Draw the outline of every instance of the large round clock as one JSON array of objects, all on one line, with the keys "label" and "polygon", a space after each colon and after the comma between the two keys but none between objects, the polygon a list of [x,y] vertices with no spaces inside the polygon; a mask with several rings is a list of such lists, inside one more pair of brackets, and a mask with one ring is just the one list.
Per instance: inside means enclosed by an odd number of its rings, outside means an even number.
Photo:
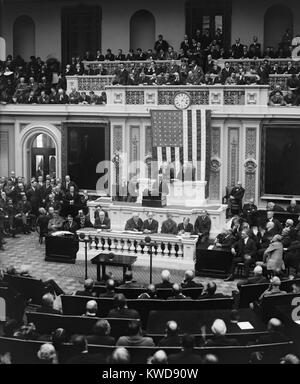
[{"label": "large round clock", "polygon": [[191,104],[191,98],[189,94],[185,92],[180,92],[174,95],[174,106],[178,109],[184,109],[188,108]]}]

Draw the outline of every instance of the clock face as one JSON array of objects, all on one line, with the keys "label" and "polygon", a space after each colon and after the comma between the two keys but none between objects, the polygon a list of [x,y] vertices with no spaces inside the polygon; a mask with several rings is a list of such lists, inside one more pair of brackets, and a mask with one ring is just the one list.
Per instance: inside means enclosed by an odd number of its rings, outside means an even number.
[{"label": "clock face", "polygon": [[179,93],[175,95],[174,100],[174,106],[178,109],[185,109],[189,107],[191,103],[191,99],[189,95],[186,93]]}]

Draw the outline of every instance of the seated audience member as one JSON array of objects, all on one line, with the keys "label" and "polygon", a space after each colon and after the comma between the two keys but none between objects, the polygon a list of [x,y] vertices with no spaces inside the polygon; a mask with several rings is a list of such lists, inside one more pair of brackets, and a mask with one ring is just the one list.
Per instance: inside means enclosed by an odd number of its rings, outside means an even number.
[{"label": "seated audience member", "polygon": [[175,354],[171,354],[168,356],[168,360],[169,364],[181,364],[200,364],[202,363],[202,359],[200,355],[195,350],[195,337],[189,334],[184,334],[186,335],[183,335],[181,344],[182,350],[181,352]]},{"label": "seated audience member", "polygon": [[50,219],[48,223],[48,233],[51,234],[62,229],[64,225],[64,219],[60,216],[58,211],[54,211],[53,216],[54,217]]},{"label": "seated audience member", "polygon": [[259,284],[266,283],[268,282],[267,278],[263,276],[263,270],[261,266],[257,265],[254,269],[254,276],[252,277],[250,277],[244,281],[236,283],[238,288],[242,285],[246,285]]},{"label": "seated audience member", "polygon": [[253,219],[253,214],[257,211],[257,207],[254,203],[254,199],[252,198],[250,198],[248,203],[245,203],[242,210],[243,216],[244,219],[251,224],[252,224]]},{"label": "seated audience member", "polygon": [[285,268],[284,262],[283,259],[283,253],[282,236],[278,235],[275,235],[272,239],[268,247],[265,251],[263,257],[263,266],[266,267],[267,271],[272,271],[276,273],[281,273]]},{"label": "seated audience member", "polygon": [[91,334],[87,336],[87,340],[88,344],[109,345],[115,345],[115,341],[114,337],[110,336],[111,328],[111,327],[109,323],[106,319],[102,319],[97,321],[95,325],[93,327],[92,334]]},{"label": "seated audience member", "polygon": [[132,218],[128,219],[125,226],[125,230],[127,231],[142,232],[143,226],[143,221],[139,218],[139,214],[137,213],[133,213]]},{"label": "seated audience member", "polygon": [[171,300],[176,300],[185,299],[189,299],[191,298],[184,295],[183,295],[181,286],[178,284],[176,283],[172,285],[172,295],[166,299]]},{"label": "seated audience member", "polygon": [[32,275],[30,273],[30,267],[27,265],[21,265],[20,268],[19,272],[19,276],[25,277],[32,278]]},{"label": "seated audience member", "polygon": [[86,304],[86,311],[84,315],[83,313],[83,316],[90,317],[97,317],[98,311],[98,306],[96,301],[94,300],[89,300]]},{"label": "seated audience member", "polygon": [[283,212],[285,211],[284,208],[279,205],[274,203],[275,202],[268,202],[267,205],[267,211],[279,212]]},{"label": "seated audience member", "polygon": [[197,218],[194,225],[194,230],[195,234],[199,236],[199,240],[197,241],[201,244],[204,244],[208,242],[211,226],[211,220],[208,215],[208,213],[205,209],[205,211],[201,212],[199,216]]},{"label": "seated audience member", "polygon": [[286,336],[282,333],[283,329],[282,323],[279,319],[275,318],[271,318],[268,322],[267,328],[269,332],[268,334],[260,336],[256,341],[257,344],[268,344],[284,342],[289,340],[287,336]]},{"label": "seated audience member", "polygon": [[121,336],[118,340],[116,344],[118,346],[147,346],[152,347],[150,346],[155,346],[153,339],[150,337],[145,337],[142,335],[142,331],[140,321],[136,320],[133,320],[128,323],[128,336]]},{"label": "seated audience member", "polygon": [[204,286],[200,283],[196,283],[194,280],[194,271],[190,270],[187,270],[185,273],[183,281],[181,283],[181,287],[184,288],[200,288]]},{"label": "seated audience member", "polygon": [[108,317],[111,318],[121,318],[136,319],[140,319],[140,315],[137,311],[133,309],[129,309],[127,305],[127,301],[124,295],[122,294],[116,294],[114,297],[114,309],[109,310]]},{"label": "seated audience member", "polygon": [[67,221],[65,223],[63,229],[66,231],[71,232],[75,235],[78,228],[77,224],[74,220],[73,216],[70,213],[67,217]]},{"label": "seated audience member", "polygon": [[138,296],[138,299],[158,299],[157,294],[155,286],[153,284],[149,284],[146,292],[142,293]]},{"label": "seated audience member", "polygon": [[64,348],[63,344],[67,342],[68,342],[68,335],[65,329],[61,328],[57,328],[52,334],[51,336],[51,340],[52,344],[54,347],[55,348],[59,364],[60,363],[64,362],[60,360],[63,360],[61,359],[60,358],[60,352],[64,350]]},{"label": "seated audience member", "polygon": [[74,335],[71,340],[75,350],[76,355],[70,358],[66,363],[69,364],[105,364],[105,359],[103,355],[99,353],[89,353],[88,349],[88,345],[86,337],[81,335]]},{"label": "seated audience member", "polygon": [[95,291],[94,290],[94,283],[93,279],[89,279],[91,278],[84,280],[84,290],[79,291],[81,290],[76,291],[75,295],[82,296],[87,296],[96,297],[97,295]]},{"label": "seated audience member", "polygon": [[161,283],[154,284],[156,289],[161,288],[172,288],[172,284],[173,285],[170,281],[171,275],[169,271],[167,270],[163,270],[161,273]]},{"label": "seated audience member", "polygon": [[58,359],[57,354],[55,348],[52,344],[48,343],[46,343],[42,345],[41,346],[37,353],[37,356],[41,364],[58,364]]},{"label": "seated audience member", "polygon": [[167,219],[162,223],[161,232],[161,233],[166,234],[170,234],[177,235],[177,226],[176,222],[172,219],[172,215],[169,213],[166,214]]},{"label": "seated audience member", "polygon": [[115,293],[115,283],[113,279],[108,279],[106,282],[106,292],[99,295],[99,297],[114,297]]},{"label": "seated audience member", "polygon": [[178,324],[174,321],[172,320],[167,322],[165,331],[166,333],[163,339],[160,340],[158,344],[159,347],[173,347],[180,346],[181,344],[181,338],[179,335],[179,329]]},{"label": "seated audience member", "polygon": [[181,235],[185,233],[193,233],[194,231],[193,225],[190,222],[190,218],[188,217],[184,217],[183,220],[183,222],[178,224],[178,228],[177,230],[179,235]]},{"label": "seated audience member", "polygon": [[147,364],[156,364],[154,365],[161,364],[168,364],[168,358],[166,352],[162,350],[159,350],[155,352],[153,356],[152,356],[147,360]]},{"label": "seated audience member", "polygon": [[38,312],[40,313],[57,314],[61,314],[60,310],[54,309],[54,298],[52,294],[50,293],[46,293],[42,298],[42,305],[38,308]]},{"label": "seated audience member", "polygon": [[227,328],[225,322],[221,319],[216,319],[213,324],[211,328],[212,334],[213,332],[213,337],[212,339],[208,339],[205,344],[207,346],[226,346],[230,345],[234,346],[234,345],[238,346],[239,344],[237,340],[233,338],[230,338],[226,337]]},{"label": "seated audience member", "polygon": [[38,334],[36,328],[36,327],[33,323],[29,323],[26,325],[22,325],[14,332],[13,337],[16,338],[24,340],[37,340],[38,338]]},{"label": "seated audience member", "polygon": [[270,281],[270,285],[268,289],[262,293],[260,297],[259,298],[259,302],[261,302],[264,297],[276,295],[282,295],[287,293],[286,291],[280,290],[281,281],[279,277],[278,276],[274,276]]},{"label": "seated audience member", "polygon": [[229,297],[221,293],[216,293],[217,287],[216,283],[211,281],[212,282],[208,282],[205,289],[202,294],[197,298],[200,299],[207,299],[222,298]]},{"label": "seated audience member", "polygon": [[288,90],[286,95],[284,97],[284,104],[287,106],[291,106],[295,105],[296,100],[296,96],[292,90]]},{"label": "seated audience member", "polygon": [[214,250],[220,250],[227,251],[231,251],[232,245],[236,242],[236,238],[233,234],[233,230],[231,228],[229,229],[225,228],[216,238],[214,242]]},{"label": "seated audience member", "polygon": [[120,347],[116,348],[108,359],[108,364],[122,364],[126,365],[130,363],[130,355],[128,351],[125,347]]},{"label": "seated audience member", "polygon": [[79,229],[88,228],[92,228],[93,226],[93,225],[90,220],[88,216],[86,215],[84,215],[83,210],[79,210],[78,213],[77,217],[75,219],[77,223]]},{"label": "seated audience member", "polygon": [[148,212],[147,214],[147,218],[143,223],[143,232],[146,234],[158,233],[158,227],[159,226],[158,221],[153,218],[154,216],[153,212]]},{"label": "seated audience member", "polygon": [[281,357],[280,364],[300,364],[300,360],[296,355],[292,354],[289,354],[285,355],[282,359]]},{"label": "seated audience member", "polygon": [[141,284],[135,283],[137,282],[133,280],[133,275],[132,271],[126,271],[124,278],[124,284],[120,285],[119,288],[141,288],[142,286]]},{"label": "seated audience member", "polygon": [[256,260],[257,246],[255,241],[249,237],[249,230],[244,230],[241,234],[241,238],[232,246],[231,251],[234,257],[230,269],[229,276],[224,281],[234,281],[234,275],[235,269],[239,262],[243,262],[245,270],[245,276],[248,277],[250,272],[250,265],[254,263]]},{"label": "seated audience member", "polygon": [[107,217],[106,216],[104,211],[100,211],[98,217],[95,218],[95,220],[94,227],[98,229],[103,229],[103,230],[112,228],[111,227],[111,223],[109,218]]},{"label": "seated audience member", "polygon": [[218,357],[216,355],[212,354],[206,354],[203,358],[203,360],[202,364],[218,364],[219,362]]},{"label": "seated audience member", "polygon": [[300,213],[300,206],[296,204],[298,203],[297,202],[294,198],[290,203],[286,209],[287,212],[292,213]]},{"label": "seated audience member", "polygon": [[286,268],[292,267],[296,269],[296,273],[299,271],[300,267],[300,239],[299,232],[294,231],[291,237],[291,241],[288,247],[283,249],[286,251],[284,257],[284,261]]}]

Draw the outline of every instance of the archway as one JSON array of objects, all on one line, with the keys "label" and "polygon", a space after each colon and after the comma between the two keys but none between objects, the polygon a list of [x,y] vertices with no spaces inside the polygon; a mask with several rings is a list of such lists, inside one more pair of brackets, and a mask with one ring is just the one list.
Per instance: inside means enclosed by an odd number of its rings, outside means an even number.
[{"label": "archway", "polygon": [[13,29],[13,47],[14,57],[20,55],[26,60],[28,60],[30,56],[35,56],[36,52],[35,43],[35,25],[33,20],[27,15],[23,15],[18,17],[15,21]]},{"label": "archway", "polygon": [[293,14],[290,8],[283,4],[277,4],[270,7],[266,12],[264,18],[264,48],[269,46],[273,46],[276,51],[278,49],[278,45],[282,40],[282,38],[287,29],[293,30]]},{"label": "archway", "polygon": [[[56,178],[56,155],[55,144],[51,137],[45,133],[41,133],[32,138],[31,142],[31,146],[29,149],[31,156],[31,177],[43,176],[43,179],[48,174],[52,177]],[[30,141],[28,141],[28,145],[30,145]]]},{"label": "archway", "polygon": [[154,47],[155,39],[155,19],[152,13],[146,10],[140,10],[135,12],[131,18],[130,23],[130,48],[135,50],[140,47],[143,51]]}]

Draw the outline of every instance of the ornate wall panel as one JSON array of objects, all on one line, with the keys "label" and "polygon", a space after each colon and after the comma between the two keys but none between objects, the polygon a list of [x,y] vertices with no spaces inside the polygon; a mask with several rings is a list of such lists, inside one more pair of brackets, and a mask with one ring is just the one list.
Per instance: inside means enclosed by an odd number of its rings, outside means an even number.
[{"label": "ornate wall panel", "polygon": [[235,185],[239,178],[239,128],[228,128],[228,159],[227,182],[227,186],[231,187]]},{"label": "ornate wall panel", "polygon": [[0,132],[0,176],[8,176],[9,168],[9,162],[8,164],[9,158],[9,136],[8,132]]},{"label": "ornate wall panel", "polygon": [[140,127],[138,126],[130,126],[130,134],[129,138],[130,140],[129,144],[130,156],[129,155],[130,161],[129,167],[131,175],[132,174],[137,174],[138,171],[137,162],[134,166],[134,163],[140,160]]},{"label": "ornate wall panel", "polygon": [[244,165],[245,169],[245,201],[247,201],[251,198],[256,198],[256,179],[257,157],[257,151],[256,146],[257,142],[256,135],[256,128],[246,128],[245,151],[245,161]]},{"label": "ornate wall panel", "polygon": [[220,200],[220,171],[221,165],[220,156],[221,140],[220,131],[220,127],[211,127],[211,153],[210,170],[209,193],[209,200]]}]

